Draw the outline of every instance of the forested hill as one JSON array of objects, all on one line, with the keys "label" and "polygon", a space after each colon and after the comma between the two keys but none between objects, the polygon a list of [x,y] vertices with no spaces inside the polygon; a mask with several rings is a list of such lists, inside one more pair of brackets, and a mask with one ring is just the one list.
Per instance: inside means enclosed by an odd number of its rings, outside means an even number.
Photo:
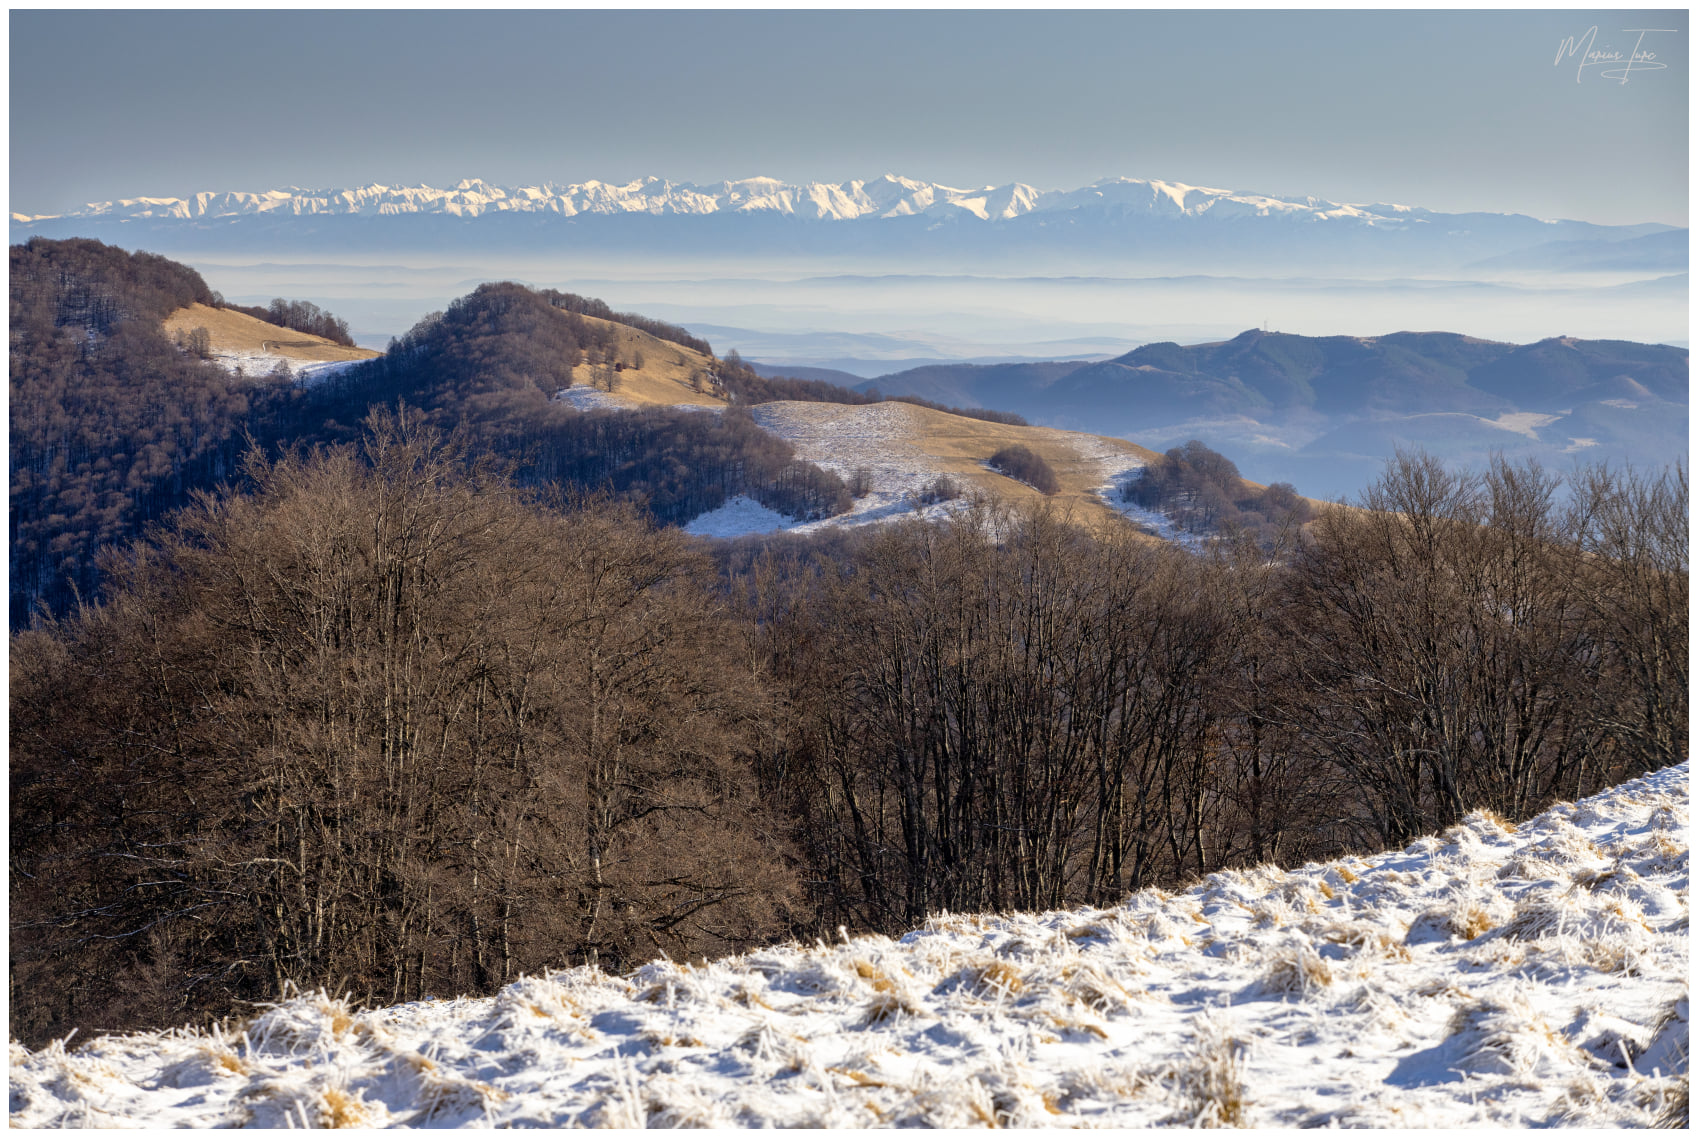
[{"label": "forested hill", "polygon": [[[633,416],[582,414],[552,399],[582,362],[614,372],[626,366],[611,325],[623,324],[705,355],[710,346],[677,327],[612,310],[598,300],[508,284],[485,285],[419,324],[379,359],[347,368],[333,380],[301,386],[284,377],[233,375],[179,347],[162,327],[166,316],[195,304],[227,307],[195,271],[161,257],[83,240],[34,240],[11,250],[11,626],[26,624],[39,604],[55,614],[100,594],[99,548],[131,539],[195,494],[235,478],[250,439],[265,449],[351,441],[371,407],[409,404],[445,430],[462,425],[475,449],[518,464],[519,479],[530,484],[557,482],[604,489],[637,502],[657,521],[681,523],[739,493],[794,517],[817,517],[843,510],[849,499],[840,479],[796,458],[789,445],[761,431],[742,413],[706,417],[658,407]],[[336,317],[299,302],[281,302],[281,313],[336,333]]]},{"label": "forested hill", "polygon": [[245,432],[272,418],[290,401],[291,392],[265,379],[241,381],[177,348],[161,327],[165,316],[190,304],[216,304],[216,297],[196,272],[162,257],[128,252],[92,240],[34,241],[10,249],[10,612],[14,628],[39,600],[56,612],[98,591],[94,554],[101,545],[134,537],[150,522],[184,503],[193,490],[231,476]]},{"label": "forested hill", "polygon": [[1244,415],[1266,420],[1292,414],[1343,416],[1456,413],[1490,416],[1516,412],[1565,412],[1579,404],[1612,399],[1687,405],[1689,351],[1665,345],[1558,337],[1520,346],[1444,332],[1398,333],[1375,337],[1317,337],[1249,330],[1227,341],[1190,345],[1167,342],[1145,344],[1121,356],[1096,363],[1063,362],[992,365],[933,365],[879,377],[859,386],[1011,408],[1040,420],[1073,414],[1090,414],[1142,427],[1211,416]]},{"label": "forested hill", "polygon": [[[179,268],[94,243],[13,250],[14,559],[33,557],[30,593],[65,612],[10,639],[11,1036],[30,1047],[104,1030],[215,1023],[323,986],[371,1005],[494,993],[519,977],[580,964],[620,970],[863,931],[901,937],[934,915],[1118,906],[1130,891],[1404,845],[1487,807],[1509,821],[1688,757],[1689,566],[1687,473],[1589,467],[1561,477],[1528,462],[1457,471],[1431,456],[1401,455],[1353,509],[1326,509],[1272,557],[1255,541],[1220,541],[1204,556],[1117,525],[1081,527],[1050,496],[1037,429],[970,424],[994,467],[1027,496],[832,535],[708,549],[655,520],[679,520],[739,492],[795,515],[840,510],[849,490],[756,425],[756,416],[946,418],[927,409],[786,403],[764,409],[581,411],[554,396],[579,359],[619,376],[618,326],[516,284],[487,284],[399,339],[390,353],[309,384],[220,374],[163,339],[159,314],[213,296]],[[1289,512],[1275,486],[1254,495],[1221,456],[1189,445],[1153,462],[1133,491],[1202,511]],[[269,453],[241,467],[240,493],[200,496],[107,564],[106,577],[52,577],[229,474],[246,431]],[[973,970],[949,989],[981,1006],[1010,993]],[[1478,897],[1450,891],[1464,935],[1480,933]],[[894,983],[868,1020],[911,1019]],[[1634,956],[1562,962],[1626,976]],[[741,368],[714,360],[719,386],[735,396]],[[1507,930],[1530,928],[1504,905],[1484,914]],[[1410,928],[1401,919],[1381,945],[1395,958]],[[1307,920],[1282,893],[1270,921]],[[1576,882],[1634,888],[1624,870]],[[1347,928],[1320,951],[1370,943]],[[542,493],[562,481],[609,493]]]},{"label": "forested hill", "polygon": [[1150,343],[1111,360],[1078,364],[938,365],[876,377],[862,386],[1014,411],[1042,424],[1123,435],[1159,448],[1197,436],[1264,480],[1292,481],[1311,496],[1355,495],[1399,449],[1418,447],[1456,464],[1483,466],[1495,452],[1564,467],[1579,453],[1586,461],[1659,465],[1680,461],[1687,452],[1689,352],[1669,345],[1558,336],[1520,345],[1443,332],[1400,332],[1376,336],[1310,336],[1250,330],[1224,341],[1198,344]]},{"label": "forested hill", "polygon": [[1187,346],[1170,343],[1147,344],[1116,359],[1080,368],[1055,382],[1050,397],[1061,403],[1087,404],[1103,396],[1136,397],[1157,415],[1260,414],[1306,410],[1329,414],[1460,412],[1491,415],[1516,411],[1552,412],[1586,402],[1614,398],[1638,398],[1687,403],[1688,351],[1662,345],[1557,338],[1526,345],[1500,343],[1449,333],[1400,333],[1376,337],[1311,337],[1251,330],[1225,342]]},{"label": "forested hill", "polygon": [[[573,368],[590,362],[616,386],[620,372],[637,362],[621,355],[624,343],[607,321],[618,320],[696,351],[708,345],[666,325],[619,315],[587,317],[606,307],[574,296],[505,283],[486,284],[421,321],[379,358],[342,371],[316,397],[337,424],[355,423],[372,404],[408,403],[441,427],[462,426],[478,447],[519,461],[518,479],[529,485],[563,484],[606,490],[639,503],[656,521],[679,525],[741,493],[793,518],[819,518],[847,510],[850,496],[841,478],[797,459],[789,444],[761,430],[739,407],[711,416],[665,406],[646,407],[633,413],[579,412],[553,396],[573,384]],[[706,356],[704,386],[727,369]]]}]

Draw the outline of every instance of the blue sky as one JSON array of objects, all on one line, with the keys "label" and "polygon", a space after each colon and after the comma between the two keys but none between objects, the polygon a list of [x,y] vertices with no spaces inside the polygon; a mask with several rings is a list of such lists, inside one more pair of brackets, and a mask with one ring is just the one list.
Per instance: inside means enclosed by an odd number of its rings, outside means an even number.
[{"label": "blue sky", "polygon": [[[762,174],[790,180],[843,180],[892,172],[961,186],[1022,181],[1053,189],[1121,175],[1349,201],[1398,201],[1445,210],[1489,209],[1607,222],[1688,223],[1688,13],[1678,12],[765,12],[11,12],[11,209],[53,213],[96,199],[232,189],[455,181],[472,175],[503,184],[658,176],[703,182]],[[1597,26],[1596,49],[1653,51],[1664,66],[1618,77],[1556,57],[1562,40]]]}]

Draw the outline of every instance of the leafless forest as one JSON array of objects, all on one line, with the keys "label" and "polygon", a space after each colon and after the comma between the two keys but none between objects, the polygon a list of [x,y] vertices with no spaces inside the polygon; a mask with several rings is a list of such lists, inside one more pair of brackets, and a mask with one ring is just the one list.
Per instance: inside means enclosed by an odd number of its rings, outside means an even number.
[{"label": "leafless forest", "polygon": [[852,929],[900,932],[930,912],[1098,904],[1228,867],[1395,846],[1482,806],[1515,818],[1687,755],[1687,478],[1684,470],[1551,472],[1501,464],[1472,476],[1408,454],[1352,508],[1330,508],[1272,543],[1219,540],[1197,555],[1121,531],[1091,534],[1050,509],[974,503],[950,523],[907,522],[829,538],[708,546],[611,497],[527,489],[462,433],[446,436],[416,415],[376,412],[357,443],[247,459],[238,494],[203,494],[148,540],[106,553],[103,597],[15,634],[11,646],[11,1032],[22,1040],[241,1015],[289,986],[324,987],[374,1003],[488,992],[521,973],[594,961],[610,969]]}]

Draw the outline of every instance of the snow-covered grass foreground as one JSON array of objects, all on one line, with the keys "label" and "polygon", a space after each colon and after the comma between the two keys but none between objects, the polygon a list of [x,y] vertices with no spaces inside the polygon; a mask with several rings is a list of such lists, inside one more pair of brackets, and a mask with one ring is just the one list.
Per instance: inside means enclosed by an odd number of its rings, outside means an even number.
[{"label": "snow-covered grass foreground", "polygon": [[1148,889],[1118,907],[1031,915],[939,916],[897,942],[880,936],[775,948],[707,964],[656,962],[622,978],[583,968],[517,981],[493,998],[428,1001],[363,1013],[320,995],[292,999],[230,1033],[157,1032],[11,1052],[11,1125],[303,1125],[1139,1126],[1161,1124],[1412,1126],[1557,1124],[1643,1126],[1684,1107],[1688,1034],[1688,768],[1683,764],[1512,827],[1484,814],[1399,852],[1302,868],[1221,872],[1179,895]]}]

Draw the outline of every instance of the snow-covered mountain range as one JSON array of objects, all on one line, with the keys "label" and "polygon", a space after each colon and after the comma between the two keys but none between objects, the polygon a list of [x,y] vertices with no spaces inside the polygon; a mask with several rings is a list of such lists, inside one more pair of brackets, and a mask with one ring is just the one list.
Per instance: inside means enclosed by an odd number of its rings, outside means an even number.
[{"label": "snow-covered mountain range", "polygon": [[[242,252],[291,257],[359,252],[500,254],[504,261],[569,254],[625,265],[634,257],[674,266],[692,261],[876,267],[879,272],[958,271],[993,267],[997,273],[1332,273],[1357,277],[1460,270],[1486,259],[1507,257],[1541,265],[1549,261],[1677,267],[1684,263],[1684,231],[1660,224],[1606,226],[1508,213],[1449,214],[1402,204],[1352,204],[1125,177],[1108,178],[1077,189],[1041,189],[1025,183],[962,189],[888,174],[874,179],[794,184],[763,177],[701,185],[650,177],[624,184],[600,182],[504,186],[469,178],[449,188],[372,184],[354,188],[195,192],[182,197],[135,197],[95,203],[61,214],[12,214],[11,238],[87,236],[179,255]],[[1645,236],[1662,241],[1644,249],[1624,243]]]},{"label": "snow-covered mountain range", "polygon": [[890,174],[868,181],[792,184],[763,176],[702,186],[649,177],[621,185],[601,182],[504,187],[469,178],[452,187],[370,185],[345,189],[279,189],[262,192],[198,192],[182,198],[135,197],[95,203],[62,215],[12,214],[17,223],[63,217],[190,220],[263,214],[380,216],[413,213],[434,213],[465,217],[504,212],[563,215],[636,213],[658,214],[768,213],[823,220],[854,220],[922,215],[1006,220],[1037,212],[1106,206],[1156,216],[1191,217],[1277,216],[1314,221],[1349,220],[1360,224],[1401,226],[1428,223],[1436,214],[1402,205],[1347,205],[1313,198],[1293,199],[1155,180],[1108,178],[1076,190],[1042,190],[1020,182],[965,190]]}]

